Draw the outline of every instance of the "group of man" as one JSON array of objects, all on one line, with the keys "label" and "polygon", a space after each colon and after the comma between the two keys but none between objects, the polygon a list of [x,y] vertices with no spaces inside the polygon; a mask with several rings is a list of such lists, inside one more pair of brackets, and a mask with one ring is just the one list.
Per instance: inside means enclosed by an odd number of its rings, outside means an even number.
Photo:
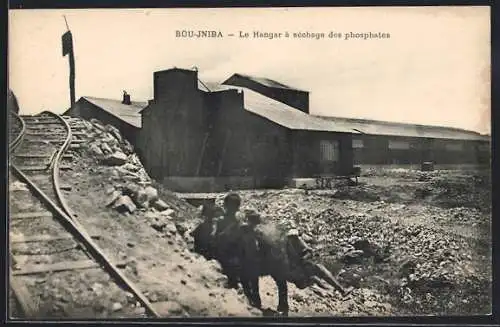
[{"label": "group of man", "polygon": [[[224,273],[228,277],[227,288],[238,288],[238,271],[241,245],[245,242],[245,247],[252,247],[254,253],[258,254],[266,244],[262,237],[257,231],[257,226],[262,223],[260,214],[254,210],[247,210],[244,215],[240,212],[241,198],[237,193],[231,192],[224,197],[224,209],[214,205],[203,205],[201,214],[205,220],[191,233],[195,241],[195,251],[203,255],[208,259],[217,259],[220,263]],[[288,256],[289,267],[286,268],[292,272],[298,270],[309,277],[295,283],[298,287],[302,288],[314,283],[325,288],[324,280],[344,295],[350,294],[352,287],[346,289],[340,285],[327,268],[320,264],[313,262],[312,257],[313,253],[311,248],[301,239],[297,229],[290,229],[286,234],[286,252]]]}]

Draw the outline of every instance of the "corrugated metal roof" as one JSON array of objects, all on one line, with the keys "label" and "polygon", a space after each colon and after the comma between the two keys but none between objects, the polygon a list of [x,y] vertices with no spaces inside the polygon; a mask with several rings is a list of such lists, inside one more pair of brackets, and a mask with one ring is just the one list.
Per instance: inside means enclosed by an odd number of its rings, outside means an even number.
[{"label": "corrugated metal roof", "polygon": [[449,127],[436,126],[413,124],[360,119],[338,117],[314,116],[335,123],[340,123],[349,125],[351,128],[366,134],[376,135],[399,136],[418,137],[444,139],[471,140],[490,140],[490,136],[482,135],[473,131]]},{"label": "corrugated metal roof", "polygon": [[308,92],[297,88],[289,86],[271,79],[267,78],[259,77],[248,75],[237,73],[232,76],[239,76],[253,81],[268,87],[277,88],[287,89],[292,90],[304,92]]},{"label": "corrugated metal roof", "polygon": [[342,123],[336,123],[314,116],[305,113],[278,101],[267,97],[249,89],[241,87],[230,87],[238,90],[243,91],[244,105],[245,110],[251,112],[276,123],[284,127],[295,130],[325,131],[332,132],[338,132],[359,134],[347,125]]},{"label": "corrugated metal roof", "polygon": [[101,98],[91,97],[85,96],[84,99],[107,112],[131,125],[138,128],[141,128],[141,116],[140,111],[145,108],[149,104],[146,102],[140,102],[132,101],[131,105],[125,105],[119,100]]},{"label": "corrugated metal roof", "polygon": [[289,129],[339,132],[352,133],[359,133],[340,124],[336,124],[326,120],[307,114],[285,104],[256,92],[247,88],[229,85],[220,84],[212,82],[199,81],[198,86],[200,90],[210,92],[233,89],[243,91],[244,105],[245,110],[251,112]]},{"label": "corrugated metal roof", "polygon": [[241,89],[244,93],[244,105],[246,110],[268,119],[280,125],[291,129],[298,130],[341,132],[357,134],[362,134],[415,137],[446,139],[469,140],[476,140],[489,141],[491,137],[474,132],[456,128],[402,123],[338,117],[331,117],[311,115],[307,114],[287,105],[246,88],[242,87],[226,86],[229,88]]}]

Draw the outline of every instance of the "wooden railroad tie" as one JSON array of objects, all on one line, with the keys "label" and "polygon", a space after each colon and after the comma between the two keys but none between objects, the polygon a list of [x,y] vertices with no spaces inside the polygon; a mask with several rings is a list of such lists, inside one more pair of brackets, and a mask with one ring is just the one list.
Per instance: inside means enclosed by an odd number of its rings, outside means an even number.
[{"label": "wooden railroad tie", "polygon": [[43,165],[45,166],[18,166],[19,169],[23,171],[43,171],[48,169],[47,165]]},{"label": "wooden railroad tie", "polygon": [[[32,264],[26,265],[22,267],[18,270],[14,270],[13,273],[14,276],[25,275],[29,275],[48,272],[57,272],[73,270],[78,270],[96,268],[100,268],[99,264],[93,260],[82,260],[78,261],[66,261],[50,264]],[[118,266],[126,266],[128,262],[123,262],[116,265]]]},{"label": "wooden railroad tie", "polygon": [[45,131],[45,132],[49,129],[53,132],[63,133],[67,131],[60,125],[58,124],[51,124],[49,125],[45,124],[43,125],[27,125],[26,127],[26,131],[32,131],[36,132],[41,131]]},{"label": "wooden railroad tie", "polygon": [[70,144],[69,148],[72,149],[77,149],[81,148],[81,145],[77,143],[70,143]]},{"label": "wooden railroad tie", "polygon": [[89,133],[74,131],[71,132],[72,136],[87,136],[88,134]]},{"label": "wooden railroad tie", "polygon": [[61,143],[61,144],[65,142],[65,140],[60,140],[62,139],[56,140],[58,139],[48,140],[40,140],[26,139],[22,142],[41,144],[48,144]]},{"label": "wooden railroad tie", "polygon": [[32,125],[43,125],[52,124],[56,124],[60,125],[62,123],[58,120],[53,120],[46,119],[48,120],[28,121],[27,120],[27,124]]},{"label": "wooden railroad tie", "polygon": [[43,175],[35,175],[33,176],[29,176],[30,180],[35,181],[43,181],[49,179],[51,180],[51,176]]},{"label": "wooden railroad tie", "polygon": [[[20,158],[34,159],[43,158],[50,158],[53,156],[52,155],[41,153],[21,153],[17,154],[14,154],[15,157]],[[74,156],[71,154],[65,154],[61,157],[64,159],[70,159],[70,160],[74,159]]]},{"label": "wooden railroad tie", "polygon": [[78,144],[84,143],[88,141],[86,140],[78,139],[74,139],[74,137],[71,141],[71,143]]},{"label": "wooden railroad tie", "polygon": [[[18,166],[18,170],[19,169],[23,171],[44,171],[48,169],[48,166],[46,165],[44,166]],[[71,170],[72,168],[71,166],[67,165],[63,165],[59,166],[60,171],[61,170]]]},{"label": "wooden railroad tie", "polygon": [[26,286],[19,280],[13,277],[13,273],[10,268],[10,287],[15,295],[16,299],[20,306],[22,311],[27,318],[31,318],[35,316],[38,311],[37,306],[33,300],[33,296],[29,292]]},{"label": "wooden railroad tie", "polygon": [[63,137],[67,134],[62,131],[57,133],[55,133],[51,131],[45,132],[31,131],[27,131],[26,130],[25,135],[34,136],[58,136]]},{"label": "wooden railroad tie", "polygon": [[14,220],[23,219],[33,219],[49,217],[53,217],[53,215],[51,212],[47,211],[39,211],[37,212],[32,212],[18,213],[10,214],[10,218]]},{"label": "wooden railroad tie", "polygon": [[[27,243],[36,242],[48,242],[62,240],[74,239],[75,238],[71,235],[58,236],[48,235],[44,235],[26,236],[28,237],[22,236],[18,236],[12,235],[11,234],[10,239],[11,244]],[[95,239],[99,239],[101,237],[98,235],[91,235],[91,237]]]}]

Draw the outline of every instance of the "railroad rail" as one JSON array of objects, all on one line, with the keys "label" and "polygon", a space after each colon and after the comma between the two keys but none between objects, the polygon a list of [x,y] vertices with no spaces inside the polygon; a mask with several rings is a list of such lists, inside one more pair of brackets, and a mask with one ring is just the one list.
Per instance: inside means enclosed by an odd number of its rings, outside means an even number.
[{"label": "railroad rail", "polygon": [[[50,112],[44,112],[35,116],[19,116],[12,111],[9,131],[10,183],[9,219],[10,241],[10,285],[22,316],[29,318],[36,318],[43,314],[50,316],[58,316],[68,314],[60,303],[74,301],[75,294],[66,294],[69,300],[60,294],[55,281],[62,282],[64,291],[76,293],[83,290],[71,284],[86,285],[91,282],[111,279],[110,289],[114,289],[109,296],[119,296],[128,290],[149,316],[160,317],[145,296],[119,269],[120,264],[113,263],[93,240],[100,235],[89,235],[78,221],[62,195],[59,174],[60,169],[71,169],[71,166],[62,164],[63,160],[72,159],[65,152],[68,148],[77,147],[83,142],[76,137],[67,121],[62,117]],[[93,305],[92,296],[88,293],[88,298],[80,300],[82,310],[87,310],[84,304]],[[83,276],[83,269],[90,273]],[[72,286],[78,289],[71,290]]]}]

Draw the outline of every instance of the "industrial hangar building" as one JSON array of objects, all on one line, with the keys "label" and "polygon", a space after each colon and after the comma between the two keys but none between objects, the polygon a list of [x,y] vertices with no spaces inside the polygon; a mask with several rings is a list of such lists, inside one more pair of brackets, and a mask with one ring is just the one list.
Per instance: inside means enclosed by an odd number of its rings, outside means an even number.
[{"label": "industrial hangar building", "polygon": [[183,192],[212,192],[233,189],[272,187],[282,187],[295,178],[307,178],[321,176],[344,176],[352,174],[354,166],[375,165],[418,165],[429,160],[437,165],[462,164],[490,164],[490,137],[462,129],[346,118],[317,116],[309,114],[309,93],[268,79],[235,74],[221,84],[200,82],[197,70],[173,68],[154,73],[154,98],[147,103],[130,101],[130,95],[125,94],[122,100],[117,100],[82,97],[65,114],[87,118],[96,118],[107,124],[115,125],[134,146],[150,176],[176,191]]}]

